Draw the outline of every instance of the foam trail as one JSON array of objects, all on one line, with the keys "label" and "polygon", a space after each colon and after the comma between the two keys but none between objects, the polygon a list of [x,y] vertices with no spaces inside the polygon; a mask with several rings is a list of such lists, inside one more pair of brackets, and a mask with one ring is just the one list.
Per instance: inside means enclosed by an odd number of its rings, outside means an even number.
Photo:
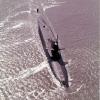
[{"label": "foam trail", "polygon": [[31,75],[33,75],[41,71],[48,66],[48,65],[47,61],[45,61],[41,63],[37,66],[33,68],[27,68],[27,69],[20,72],[19,73],[17,76],[13,77],[6,78],[2,79],[0,79],[0,82],[5,83],[5,82],[9,82],[10,80],[14,81],[13,80],[27,77]]},{"label": "foam trail", "polygon": [[25,23],[20,23],[12,27],[14,29],[19,28]]},{"label": "foam trail", "polygon": [[[75,94],[79,92],[84,85],[85,84],[81,84],[75,91],[69,92],[68,91],[67,89],[67,93],[68,94]],[[60,91],[65,92],[66,90],[65,88],[56,88],[55,90],[51,90],[51,92],[55,93],[59,95],[60,95],[59,92]]]},{"label": "foam trail", "polygon": [[34,68],[23,70],[25,71],[22,71],[18,77],[19,78],[23,78],[28,77],[31,73],[33,75],[39,72],[45,68],[47,67],[47,63],[45,61],[41,63],[41,64]]},{"label": "foam trail", "polygon": [[28,11],[23,11],[19,12],[14,15],[10,15],[5,18],[2,22],[1,24],[0,22],[0,27],[4,25],[5,23],[9,21],[9,19],[17,16],[24,13],[29,13],[30,14],[31,13],[30,10],[26,10]]},{"label": "foam trail", "polygon": [[53,1],[50,3],[57,5],[59,5],[64,3],[66,2],[59,2]]},{"label": "foam trail", "polygon": [[71,61],[73,60],[69,59],[68,62],[69,63],[65,65],[65,66],[67,70],[68,74],[69,86],[71,86],[72,82],[73,79],[71,77],[69,68],[71,65]]},{"label": "foam trail", "polygon": [[39,72],[48,66],[48,63],[45,61],[43,62],[36,67],[27,69],[21,72],[18,77],[23,78],[28,77],[31,73],[33,75]]},{"label": "foam trail", "polygon": [[83,83],[81,86],[80,84],[80,87],[76,89],[76,91],[69,93],[67,94],[74,94],[80,91],[81,89],[84,85]]},{"label": "foam trail", "polygon": [[43,6],[43,11],[45,11],[47,9],[54,7],[61,6],[59,5],[52,5],[46,6],[47,5]]},{"label": "foam trail", "polygon": [[32,38],[28,38],[30,39],[25,40],[22,42],[16,42],[9,45],[4,45],[0,46],[0,49],[8,48],[9,47],[18,45],[30,42],[34,42],[36,41]]},{"label": "foam trail", "polygon": [[61,4],[67,2],[65,1],[58,1],[52,0],[48,0],[48,3],[55,4]]},{"label": "foam trail", "polygon": [[33,40],[33,38],[29,38],[29,39],[23,41],[25,42],[29,42]]},{"label": "foam trail", "polygon": [[28,11],[23,11],[19,12],[12,16],[8,16],[12,18],[13,17],[15,17],[19,15],[20,14],[27,13],[31,13],[30,10],[26,10]]},{"label": "foam trail", "polygon": [[29,3],[25,2],[24,3],[20,5],[16,5],[18,6],[16,7],[10,11],[10,13],[24,6],[28,4]]},{"label": "foam trail", "polygon": [[48,5],[48,6],[43,4],[42,2],[41,5],[43,7],[43,11],[45,11],[45,10],[50,8],[59,6],[63,3],[66,3],[64,2],[59,2],[54,1],[50,2],[51,4],[52,5]]}]

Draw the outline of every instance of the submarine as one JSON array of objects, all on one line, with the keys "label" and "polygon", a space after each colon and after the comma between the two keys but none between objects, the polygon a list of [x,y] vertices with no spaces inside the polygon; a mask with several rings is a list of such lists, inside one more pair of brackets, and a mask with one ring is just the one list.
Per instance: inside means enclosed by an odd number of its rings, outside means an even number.
[{"label": "submarine", "polygon": [[37,21],[38,27],[38,32],[42,45],[44,51],[48,61],[50,67],[52,72],[57,80],[60,82],[61,86],[63,86],[67,88],[69,87],[68,73],[66,68],[65,65],[65,61],[64,63],[63,58],[61,54],[61,50],[62,50],[64,49],[60,49],[58,41],[58,35],[56,34],[51,26],[51,25],[48,19],[43,10],[42,10],[38,8],[37,11],[38,17]]}]

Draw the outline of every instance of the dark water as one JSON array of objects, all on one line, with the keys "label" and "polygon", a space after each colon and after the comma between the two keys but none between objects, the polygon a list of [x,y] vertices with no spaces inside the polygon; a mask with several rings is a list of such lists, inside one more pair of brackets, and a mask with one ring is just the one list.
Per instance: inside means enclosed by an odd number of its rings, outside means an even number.
[{"label": "dark water", "polygon": [[78,93],[68,96],[68,100],[73,100],[71,99],[78,100],[98,100],[99,92],[99,78],[98,74],[99,66],[99,58],[98,54],[99,48],[99,34],[98,29],[99,31],[98,14],[98,2],[93,0],[83,0],[85,1],[77,0],[72,0],[68,1],[65,1],[67,2],[61,5],[63,6],[50,9],[47,12],[47,14],[52,23],[57,34],[58,34],[61,45],[61,47],[65,47],[67,49],[62,52],[65,58],[65,60],[71,59],[72,63],[69,69],[72,80],[73,78],[72,83],[70,89],[72,89],[72,91],[78,87],[79,87],[80,84],[83,84],[82,88],[80,89]]}]

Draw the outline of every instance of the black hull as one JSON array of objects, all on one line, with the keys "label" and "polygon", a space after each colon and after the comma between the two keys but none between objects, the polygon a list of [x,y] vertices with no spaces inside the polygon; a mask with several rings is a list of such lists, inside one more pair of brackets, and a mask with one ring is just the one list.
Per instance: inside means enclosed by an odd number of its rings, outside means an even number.
[{"label": "black hull", "polygon": [[45,24],[44,21],[41,20],[44,20],[40,18],[42,17],[39,17],[38,22],[38,31],[42,44],[45,54],[48,60],[48,62],[53,73],[57,80],[63,85],[67,87],[69,87],[68,80],[68,75],[67,71],[65,67],[65,65],[63,61],[62,57],[57,61],[52,60],[51,58],[49,49],[47,49],[47,48],[49,44],[48,43],[48,39],[50,38],[54,40],[55,40],[55,38],[53,34],[45,31],[47,29],[45,28],[44,27]]}]

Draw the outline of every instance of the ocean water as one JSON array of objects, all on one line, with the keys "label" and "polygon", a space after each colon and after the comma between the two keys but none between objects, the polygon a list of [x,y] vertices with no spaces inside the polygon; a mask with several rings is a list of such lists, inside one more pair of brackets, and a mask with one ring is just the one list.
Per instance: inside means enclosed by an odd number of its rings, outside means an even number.
[{"label": "ocean water", "polygon": [[[81,3],[80,0],[75,0],[73,3],[73,0],[68,1],[56,0],[4,0],[0,0],[0,100],[57,100],[98,100],[98,56],[98,40],[97,21],[98,21],[96,9],[98,9],[92,5],[96,3],[93,0]],[[55,30],[59,34],[60,40],[62,45],[67,48],[64,52],[66,62],[68,60],[70,64],[66,66],[68,70],[70,78],[70,88],[66,90],[62,87],[61,87],[52,74],[43,51],[40,39],[39,39],[37,27],[37,20],[38,16],[35,10],[41,6],[50,20]],[[86,32],[89,34],[85,34],[86,38],[82,38]],[[74,44],[72,41],[79,41]],[[81,21],[78,20],[80,17]],[[83,26],[86,24],[87,27]],[[94,32],[95,34],[90,35]],[[70,34],[66,34],[66,32],[69,33]],[[77,34],[73,33],[77,32]],[[91,9],[89,8],[94,7]],[[90,18],[91,20],[87,19]],[[72,46],[69,45],[73,44]],[[81,17],[84,16],[84,18]]]},{"label": "ocean water", "polygon": [[[70,61],[70,66],[66,66],[68,70],[70,77],[71,86],[70,87],[66,92],[66,94],[64,99],[67,100],[99,100],[99,70],[99,45],[99,23],[98,19],[99,19],[98,5],[98,1],[96,0],[83,0],[85,1],[77,0],[69,0],[71,1],[67,1],[59,7],[52,8],[47,10],[46,13],[56,32],[58,34],[60,45],[61,48],[65,48],[65,50],[61,51],[63,55],[64,61]],[[63,0],[58,0],[61,1]],[[70,94],[69,92],[70,90]]]},{"label": "ocean water", "polygon": [[0,100],[44,100],[52,98],[50,95],[54,95],[53,98],[54,98],[56,99],[55,95],[51,93],[53,92],[51,91],[58,87],[57,86],[53,80],[52,76],[51,75],[47,66],[49,66],[46,59],[45,58],[41,44],[37,31],[37,15],[36,10],[42,3],[44,11],[49,8],[52,7],[56,6],[55,3],[57,3],[53,0],[9,0],[3,1],[5,0],[0,0]]}]

